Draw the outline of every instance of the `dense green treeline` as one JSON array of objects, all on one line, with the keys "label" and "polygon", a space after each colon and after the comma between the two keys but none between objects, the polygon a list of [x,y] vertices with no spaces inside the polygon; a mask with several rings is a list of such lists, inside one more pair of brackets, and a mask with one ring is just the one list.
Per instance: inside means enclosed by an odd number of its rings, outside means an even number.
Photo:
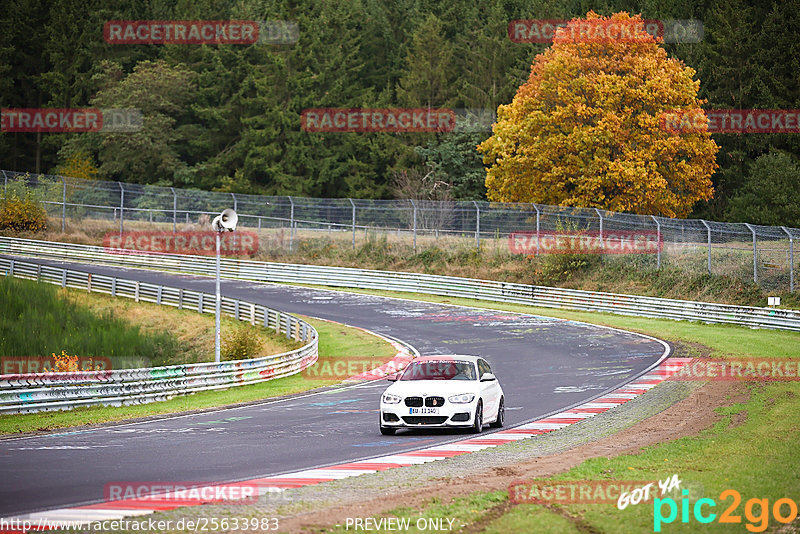
[{"label": "dense green treeline", "polygon": [[[665,44],[667,51],[696,69],[707,108],[800,109],[799,42],[795,35],[800,19],[800,1],[726,0],[605,0],[451,0],[443,3],[430,0],[123,0],[111,3],[98,0],[5,0],[0,22],[0,104],[3,108],[68,107],[139,108],[145,116],[142,131],[123,134],[4,133],[0,135],[0,168],[57,173],[76,154],[88,157],[104,179],[240,192],[330,197],[390,198],[412,194],[420,198],[484,199],[483,166],[475,146],[491,134],[486,130],[436,134],[311,133],[300,130],[300,115],[304,109],[324,107],[447,107],[494,111],[499,104],[508,103],[526,78],[534,56],[548,45],[513,43],[506,30],[513,19],[562,19],[585,15],[589,9],[606,15],[623,10],[656,19],[698,19],[704,23],[704,39],[699,43]],[[696,207],[696,216],[800,226],[797,134],[717,134],[719,169],[714,176],[715,198]],[[291,45],[114,45],[104,42],[103,25],[107,20],[283,20],[297,22],[300,38]]]}]

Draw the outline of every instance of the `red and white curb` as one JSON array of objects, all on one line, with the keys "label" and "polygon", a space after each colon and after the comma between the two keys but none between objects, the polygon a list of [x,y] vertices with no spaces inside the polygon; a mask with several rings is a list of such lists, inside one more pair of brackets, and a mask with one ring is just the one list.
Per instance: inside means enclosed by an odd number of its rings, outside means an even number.
[{"label": "red and white curb", "polygon": [[[553,415],[515,427],[459,441],[417,450],[320,468],[310,469],[282,475],[240,481],[231,484],[256,487],[260,496],[300,487],[391,469],[430,462],[473,452],[551,432],[605,412],[642,394],[673,375],[692,359],[671,357],[666,359],[648,373],[601,397]],[[69,508],[64,508],[0,519],[0,524],[8,525],[13,521],[27,521],[31,524],[60,521],[80,521],[87,524],[97,521],[121,519],[126,517],[148,515],[158,511],[172,510],[181,507],[214,503],[200,498],[193,500],[169,498],[163,494],[155,494],[136,499],[125,499]],[[21,533],[26,531],[2,529],[2,533]]]}]

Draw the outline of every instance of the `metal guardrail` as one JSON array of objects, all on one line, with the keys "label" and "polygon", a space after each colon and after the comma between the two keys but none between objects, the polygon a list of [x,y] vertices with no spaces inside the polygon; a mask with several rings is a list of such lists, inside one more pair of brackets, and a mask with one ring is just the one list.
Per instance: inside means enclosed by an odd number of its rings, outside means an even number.
[{"label": "metal guardrail", "polygon": [[[626,315],[728,324],[759,328],[767,328],[800,331],[800,312],[794,310],[741,306],[567,289],[446,276],[349,268],[264,262],[224,258],[222,262],[221,275],[228,278],[267,282],[303,283],[340,287],[412,292],[552,308],[606,312]],[[26,255],[62,260],[71,260],[129,267],[138,267],[202,275],[214,275],[214,258],[199,256],[155,254],[139,254],[101,247],[0,237],[0,253]]]},{"label": "metal guardrail", "polygon": [[[245,360],[175,365],[151,368],[0,375],[0,413],[27,413],[49,410],[69,409],[80,406],[101,405],[119,406],[165,400],[177,395],[240,386],[295,374],[315,363],[318,357],[318,336],[313,326],[288,314],[250,302],[224,297],[221,304],[222,312],[239,320],[261,325],[298,341],[307,342],[302,348],[279,354]],[[0,257],[0,270],[6,275],[30,279],[122,297],[206,313],[215,313],[215,294],[205,293],[9,259]]]}]

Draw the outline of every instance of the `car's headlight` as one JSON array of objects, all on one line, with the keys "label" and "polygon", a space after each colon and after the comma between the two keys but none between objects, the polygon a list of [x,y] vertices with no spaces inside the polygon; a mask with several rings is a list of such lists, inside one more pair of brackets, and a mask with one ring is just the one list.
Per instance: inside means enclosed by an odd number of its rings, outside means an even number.
[{"label": "car's headlight", "polygon": [[382,397],[383,402],[389,404],[394,404],[399,403],[402,399],[402,398],[396,395],[391,394],[387,393],[384,393]]},{"label": "car's headlight", "polygon": [[476,395],[467,393],[468,394],[463,394],[451,396],[447,399],[452,403],[461,404],[469,403],[473,401]]}]

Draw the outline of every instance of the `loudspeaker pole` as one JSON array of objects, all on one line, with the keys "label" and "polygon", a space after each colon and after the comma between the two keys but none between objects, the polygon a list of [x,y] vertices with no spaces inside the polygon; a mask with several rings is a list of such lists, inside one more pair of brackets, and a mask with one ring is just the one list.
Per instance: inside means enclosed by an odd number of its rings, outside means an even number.
[{"label": "loudspeaker pole", "polygon": [[220,322],[221,304],[220,281],[220,231],[215,232],[216,236],[216,297],[215,320],[215,362],[220,363],[220,333],[221,329]]},{"label": "loudspeaker pole", "polygon": [[221,328],[220,324],[221,306],[220,275],[220,234],[225,231],[234,232],[238,221],[238,216],[234,210],[230,209],[226,209],[212,221],[211,226],[215,233],[216,241],[216,255],[215,278],[216,291],[215,314],[215,363],[219,363],[221,358],[220,341],[220,334]]}]

